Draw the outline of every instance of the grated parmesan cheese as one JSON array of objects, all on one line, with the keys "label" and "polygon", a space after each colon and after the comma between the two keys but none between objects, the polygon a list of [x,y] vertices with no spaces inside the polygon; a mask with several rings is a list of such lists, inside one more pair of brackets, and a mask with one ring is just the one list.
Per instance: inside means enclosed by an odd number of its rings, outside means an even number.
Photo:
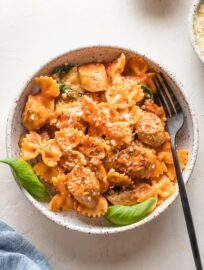
[{"label": "grated parmesan cheese", "polygon": [[195,15],[194,20],[194,26],[193,24],[195,39],[195,43],[199,50],[202,55],[204,56],[204,1],[202,1]]}]

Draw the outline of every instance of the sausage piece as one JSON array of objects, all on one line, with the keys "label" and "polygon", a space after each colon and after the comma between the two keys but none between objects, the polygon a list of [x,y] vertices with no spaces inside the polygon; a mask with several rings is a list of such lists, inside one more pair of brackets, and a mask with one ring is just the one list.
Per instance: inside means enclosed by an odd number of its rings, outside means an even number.
[{"label": "sausage piece", "polygon": [[143,116],[141,116],[141,117],[136,124],[136,128],[139,140],[146,144],[151,146],[153,147],[157,147],[164,143],[165,139],[165,132],[164,127],[160,119],[156,114],[148,112],[145,112]]}]

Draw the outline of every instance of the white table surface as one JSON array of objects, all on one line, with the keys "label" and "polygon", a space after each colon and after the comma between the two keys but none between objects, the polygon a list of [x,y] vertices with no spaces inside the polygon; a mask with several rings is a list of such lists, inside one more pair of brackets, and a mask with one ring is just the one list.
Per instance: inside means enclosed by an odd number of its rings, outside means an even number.
[{"label": "white table surface", "polygon": [[[102,0],[34,0],[0,0],[0,130],[0,157],[6,156],[5,137],[6,121],[10,106],[15,96],[21,89],[23,83],[30,74],[51,58],[70,49],[93,44],[111,44],[131,48],[148,55],[175,73],[183,85],[196,110],[200,128],[200,143],[198,159],[192,176],[187,188],[190,200],[202,256],[204,260],[204,135],[204,66],[193,52],[188,35],[188,15],[192,0]],[[156,220],[138,229],[120,234],[105,236],[89,235],[67,230],[55,224],[34,209],[20,192],[8,168],[0,164],[0,218],[9,224],[31,241],[48,259],[52,269],[60,270],[69,269],[77,270],[81,269],[144,270],[172,270],[193,270],[194,266],[180,201],[178,200]]]}]

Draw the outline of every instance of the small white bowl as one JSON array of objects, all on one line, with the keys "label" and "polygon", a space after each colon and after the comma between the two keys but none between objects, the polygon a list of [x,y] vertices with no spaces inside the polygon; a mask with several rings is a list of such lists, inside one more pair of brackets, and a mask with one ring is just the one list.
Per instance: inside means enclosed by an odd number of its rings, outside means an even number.
[{"label": "small white bowl", "polygon": [[[19,145],[18,147],[19,136],[25,131],[21,122],[21,115],[26,101],[29,94],[33,94],[35,92],[33,78],[40,75],[47,75],[53,68],[66,62],[69,62],[75,65],[79,65],[85,63],[101,61],[107,62],[112,61],[123,51],[127,57],[140,54],[130,50],[121,48],[106,46],[96,46],[92,47],[82,48],[68,52],[50,61],[33,75],[27,83],[22,89],[20,94],[13,104],[13,105],[8,118],[7,131],[7,149],[8,157],[12,157],[19,156]],[[113,227],[104,217],[100,218],[92,219],[80,216],[74,212],[58,213],[49,212],[47,203],[43,203],[36,200],[23,188],[19,186],[23,193],[34,206],[42,213],[50,219],[59,224],[67,228],[87,233],[102,234],[116,233],[128,230],[141,226],[157,217],[171,205],[178,195],[178,185],[176,188],[176,192],[170,197],[151,214],[139,222],[127,226],[119,227]],[[185,113],[185,123],[178,137],[177,143],[179,147],[189,149],[189,160],[183,175],[185,183],[187,183],[193,169],[195,163],[198,147],[198,130],[197,123],[194,112],[189,102],[182,89],[181,85],[175,82],[175,78],[163,68],[145,56],[145,58],[151,66],[157,71],[162,71],[171,85],[183,108]]]},{"label": "small white bowl", "polygon": [[193,48],[197,55],[200,59],[203,63],[204,61],[204,54],[201,53],[199,48],[196,44],[194,29],[194,21],[195,15],[199,7],[199,6],[203,0],[194,0],[193,4],[190,10],[189,17],[189,21],[188,25],[189,29],[190,37]]}]

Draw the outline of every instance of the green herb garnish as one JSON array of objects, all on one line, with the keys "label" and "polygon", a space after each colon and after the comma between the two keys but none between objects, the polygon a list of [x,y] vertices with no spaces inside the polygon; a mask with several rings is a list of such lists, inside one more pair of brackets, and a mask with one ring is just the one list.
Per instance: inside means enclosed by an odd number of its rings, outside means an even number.
[{"label": "green herb garnish", "polygon": [[113,205],[108,207],[108,211],[107,212],[106,217],[112,224],[120,226],[128,225],[136,222],[144,218],[147,214],[150,209],[151,209],[155,202],[156,201],[154,197],[152,197],[141,203],[131,206]]},{"label": "green herb garnish", "polygon": [[33,171],[31,165],[25,161],[19,158],[6,158],[8,159],[4,159],[0,160],[0,162],[7,164],[11,167],[16,178],[19,182],[32,196],[38,200],[43,201],[48,201],[50,197],[45,188],[36,175]]},{"label": "green herb garnish", "polygon": [[146,85],[142,85],[141,87],[145,94],[144,98],[147,99],[152,99],[154,102],[154,96],[150,88]]}]

